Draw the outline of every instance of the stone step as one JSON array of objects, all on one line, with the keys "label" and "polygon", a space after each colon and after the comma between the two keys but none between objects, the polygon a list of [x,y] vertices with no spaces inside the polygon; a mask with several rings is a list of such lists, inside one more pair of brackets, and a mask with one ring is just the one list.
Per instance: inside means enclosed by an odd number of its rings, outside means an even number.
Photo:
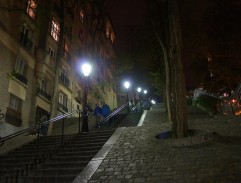
[{"label": "stone step", "polygon": [[93,156],[98,152],[95,150],[91,151],[87,151],[75,152],[69,151],[71,152],[64,152],[60,151],[52,157],[56,156],[60,157],[65,156],[81,156],[84,155],[82,156],[88,155],[92,155]]},{"label": "stone step", "polygon": [[86,147],[93,146],[91,147],[96,146],[104,145],[105,143],[108,139],[104,139],[106,140],[102,140],[91,142],[93,141],[86,141],[88,142],[84,141],[71,143],[65,145],[64,148],[69,148],[73,147],[72,148],[84,147],[88,146]]},{"label": "stone step", "polygon": [[[66,182],[71,182],[84,168],[102,147],[112,134],[113,134],[114,130],[97,131],[93,131],[89,133],[83,133],[76,135],[70,135],[64,138],[66,143],[64,146],[59,146],[61,142],[61,136],[53,136],[41,137],[39,144],[39,158],[43,161],[38,163],[40,164],[35,164],[36,149],[37,145],[37,141],[35,141],[25,145],[18,149],[3,156],[0,156],[0,175],[5,175],[0,177],[0,180],[4,180],[4,177],[8,178],[7,183],[18,182],[18,183],[39,182],[49,183],[59,182],[57,183]],[[31,170],[27,170],[27,167],[36,167]],[[16,179],[17,171],[19,179],[18,181],[14,180]],[[30,176],[22,176],[28,174]]]},{"label": "stone step", "polygon": [[86,155],[88,156],[67,156],[63,157],[65,156],[59,157],[52,157],[50,161],[51,162],[68,162],[83,161],[89,161],[91,160],[93,156],[92,156]]},{"label": "stone step", "polygon": [[86,167],[84,166],[76,168],[56,168],[52,169],[54,168],[39,169],[33,170],[30,175],[31,176],[48,176],[52,175],[56,176],[63,175],[76,175],[76,176]]},{"label": "stone step", "polygon": [[[10,158],[14,158],[18,159],[16,158],[29,157],[35,157],[36,155],[36,151],[32,150],[34,151],[30,151],[24,152],[25,151],[17,152],[7,155],[9,156],[6,156],[6,160],[8,158],[12,159]],[[57,150],[55,149],[46,151],[39,150],[38,156],[39,154],[39,157],[44,157],[45,155],[48,156],[52,154],[53,153],[57,152]],[[5,159],[4,157],[3,159]],[[1,167],[1,163],[0,165]]]},{"label": "stone step", "polygon": [[74,147],[64,148],[60,150],[64,153],[67,152],[69,153],[70,152],[76,152],[74,153],[80,152],[80,153],[84,151],[96,151],[98,152],[102,147],[102,145],[97,146],[97,145],[95,146],[84,146],[80,147],[82,146],[76,147]]},{"label": "stone step", "polygon": [[42,169],[46,169],[51,168],[51,169],[58,168],[76,168],[85,166],[90,162],[88,161],[76,161],[72,162],[46,162],[42,164],[38,164],[37,167]]},{"label": "stone step", "polygon": [[[56,176],[52,175],[53,176],[44,176],[46,177],[40,176],[27,176],[19,177],[17,182],[20,183],[70,183],[75,179],[76,175],[72,175],[64,176],[60,175]],[[5,183],[11,183],[15,182],[15,177],[10,177],[8,181],[8,182]]]},{"label": "stone step", "polygon": [[[24,153],[28,154],[32,154],[32,152],[36,152],[37,147],[33,148],[25,148],[19,149],[15,151],[8,153],[8,155],[12,156],[10,155],[22,154],[26,154]],[[61,146],[54,146],[50,147],[50,146],[48,147],[39,147],[39,152],[48,152],[54,150],[55,150],[59,147]]]},{"label": "stone step", "polygon": [[27,162],[18,162],[14,164],[8,163],[1,164],[0,171],[10,170],[14,169],[14,170],[26,167],[27,166],[28,166],[34,162],[29,162],[25,161]]},{"label": "stone step", "polygon": [[9,157],[5,159],[1,160],[1,162],[0,166],[2,166],[2,164],[14,164],[19,162],[20,163],[29,162],[33,162],[35,160],[35,156],[33,157],[34,156],[30,157],[26,157],[22,158],[16,157]]},{"label": "stone step", "polygon": [[12,167],[10,168],[12,169],[0,169],[0,175],[3,176],[12,175],[16,175],[18,170],[19,171],[23,170],[18,167],[14,166]]},{"label": "stone step", "polygon": [[103,136],[89,137],[82,138],[80,137],[81,138],[76,138],[70,141],[73,142],[86,142],[84,141],[89,142],[90,141],[91,142],[105,140],[111,137],[110,136],[109,134],[108,136],[107,135]]}]

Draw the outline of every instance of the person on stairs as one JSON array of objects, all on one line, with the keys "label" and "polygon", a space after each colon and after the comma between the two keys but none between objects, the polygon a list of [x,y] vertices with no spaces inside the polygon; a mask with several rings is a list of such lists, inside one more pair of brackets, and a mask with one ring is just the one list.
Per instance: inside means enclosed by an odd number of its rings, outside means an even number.
[{"label": "person on stairs", "polygon": [[[102,115],[104,119],[109,115],[111,114],[110,108],[109,105],[104,102],[103,101],[102,110]],[[104,125],[107,127],[110,125],[109,120],[107,120]]]}]

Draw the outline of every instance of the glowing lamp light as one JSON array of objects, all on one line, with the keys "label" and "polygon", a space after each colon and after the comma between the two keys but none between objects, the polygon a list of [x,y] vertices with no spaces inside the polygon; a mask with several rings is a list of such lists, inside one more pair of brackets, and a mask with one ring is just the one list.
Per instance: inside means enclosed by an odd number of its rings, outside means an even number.
[{"label": "glowing lamp light", "polygon": [[142,89],[139,87],[138,86],[137,91],[140,93]]},{"label": "glowing lamp light", "polygon": [[83,64],[81,68],[82,70],[82,72],[84,76],[88,77],[92,70],[91,65],[87,63]]},{"label": "glowing lamp light", "polygon": [[124,81],[124,85],[127,90],[130,86],[130,82],[126,81],[125,83]]}]

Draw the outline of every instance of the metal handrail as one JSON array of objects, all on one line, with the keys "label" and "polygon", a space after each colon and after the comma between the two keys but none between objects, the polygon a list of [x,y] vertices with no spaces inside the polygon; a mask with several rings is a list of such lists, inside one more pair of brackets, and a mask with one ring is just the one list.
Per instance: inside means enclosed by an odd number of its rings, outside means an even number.
[{"label": "metal handrail", "polygon": [[111,118],[113,117],[123,110],[127,107],[129,107],[129,103],[125,103],[127,104],[123,104],[122,106],[118,108],[113,112],[105,118],[98,124],[101,125],[103,124]]},{"label": "metal handrail", "polygon": [[[43,125],[46,125],[52,122],[55,122],[61,119],[63,119],[77,112],[78,114],[79,112],[79,119],[80,117],[80,112],[81,114],[82,110],[74,110],[73,112],[69,112],[62,115],[56,117],[44,122],[40,123],[36,126],[36,125],[19,131],[4,137],[0,137],[0,146],[2,146],[3,145],[5,141],[12,139],[18,136],[32,131],[33,130],[37,130],[38,132],[38,134]],[[80,123],[80,119],[79,122]],[[80,126],[80,124],[78,125]]]},{"label": "metal handrail", "polygon": [[131,111],[135,111],[138,106],[139,105],[136,105],[132,107],[131,110]]}]

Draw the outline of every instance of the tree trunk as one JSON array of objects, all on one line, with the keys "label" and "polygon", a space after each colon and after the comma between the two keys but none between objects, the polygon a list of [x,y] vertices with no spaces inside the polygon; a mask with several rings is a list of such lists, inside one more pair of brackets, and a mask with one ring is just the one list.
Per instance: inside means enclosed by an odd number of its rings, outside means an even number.
[{"label": "tree trunk", "polygon": [[169,0],[168,3],[169,27],[170,35],[169,64],[170,68],[169,69],[169,73],[171,73],[170,78],[170,83],[167,83],[167,85],[170,84],[170,90],[171,98],[170,103],[172,122],[173,124],[172,129],[174,138],[179,138],[186,137],[188,130],[187,117],[186,94],[186,89],[183,71],[181,60],[181,34],[179,18],[178,11],[178,7],[177,0]]},{"label": "tree trunk", "polygon": [[165,47],[163,42],[158,33],[154,30],[159,43],[160,43],[164,57],[165,68],[166,74],[166,86],[165,90],[166,104],[166,110],[167,108],[169,122],[172,122],[172,113],[171,106],[170,101],[171,103],[171,99],[170,82],[171,84],[170,79],[170,70],[167,51],[166,47]]}]

